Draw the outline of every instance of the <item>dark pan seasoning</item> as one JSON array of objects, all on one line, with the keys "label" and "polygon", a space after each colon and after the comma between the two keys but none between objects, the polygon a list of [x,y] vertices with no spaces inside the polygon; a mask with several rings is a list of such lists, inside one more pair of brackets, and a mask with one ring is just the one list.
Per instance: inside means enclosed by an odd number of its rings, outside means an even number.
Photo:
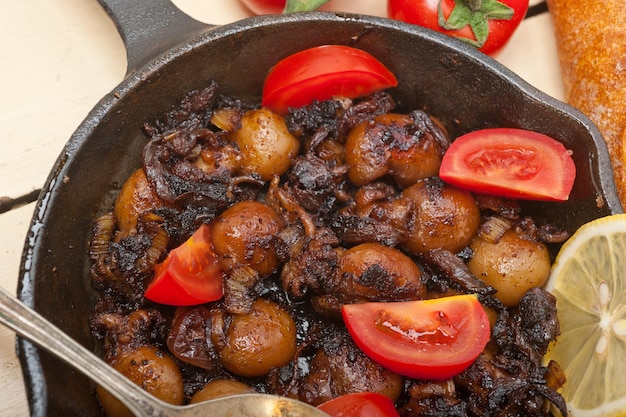
[{"label": "dark pan seasoning", "polygon": [[[284,121],[298,151],[282,173],[272,170],[281,163],[253,160],[234,138],[239,130],[259,128],[245,118],[259,107],[222,95],[214,82],[205,89],[190,92],[175,109],[144,125],[146,140],[141,165],[123,187],[112,210],[96,220],[90,249],[92,284],[99,293],[89,325],[106,361],[121,369],[144,359],[169,378],[168,399],[182,404],[198,400],[207,383],[219,381],[227,392],[255,391],[290,396],[314,405],[353,391],[376,391],[393,398],[401,416],[549,416],[551,404],[567,415],[566,405],[556,390],[565,382],[558,364],[541,365],[548,345],[559,333],[554,297],[539,288],[530,289],[515,307],[506,307],[494,296],[495,290],[473,275],[465,263],[473,254],[467,246],[477,233],[489,233],[495,219],[526,239],[557,244],[567,238],[567,232],[530,218],[516,201],[470,194],[445,184],[436,177],[438,163],[449,144],[448,134],[436,120],[421,110],[405,111],[397,118],[389,113],[400,112],[394,99],[383,91],[356,101],[333,99],[290,111]],[[375,301],[405,301],[457,294],[475,294],[492,315],[492,338],[483,354],[464,372],[447,381],[414,380],[392,373],[371,360],[356,347],[341,321],[341,304]],[[186,241],[201,224],[211,224],[215,246],[229,246],[220,261],[225,273],[225,295],[221,300],[191,307],[170,307],[151,302],[142,295],[153,277],[153,266],[164,259],[167,252]],[[221,242],[220,224],[231,221],[227,214],[234,210],[263,222],[238,243]],[[241,353],[231,344],[242,327],[255,339],[271,338],[266,351]],[[393,149],[413,149],[423,168],[416,177],[412,166],[394,165]],[[427,205],[445,203],[452,206],[447,223],[435,220],[440,213],[428,213]],[[379,262],[359,270],[360,253],[384,252]],[[373,154],[386,155],[378,165],[359,171],[354,168],[370,161]],[[420,231],[427,223],[431,228],[427,234],[438,238],[431,245]],[[283,330],[264,333],[261,323],[270,323]],[[107,410],[105,394],[98,392]]]}]

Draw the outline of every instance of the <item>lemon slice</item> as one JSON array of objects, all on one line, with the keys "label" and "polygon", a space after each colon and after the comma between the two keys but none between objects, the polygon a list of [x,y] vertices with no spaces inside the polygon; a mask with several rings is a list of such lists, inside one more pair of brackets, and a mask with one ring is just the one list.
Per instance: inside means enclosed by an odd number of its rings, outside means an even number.
[{"label": "lemon slice", "polygon": [[557,297],[557,311],[562,333],[551,346],[545,358],[546,362],[553,359],[563,368],[567,381],[561,392],[568,404],[568,408],[572,416],[596,417],[601,416],[626,416],[626,214],[619,214],[598,219],[584,225],[564,244],[554,263],[546,289]]}]

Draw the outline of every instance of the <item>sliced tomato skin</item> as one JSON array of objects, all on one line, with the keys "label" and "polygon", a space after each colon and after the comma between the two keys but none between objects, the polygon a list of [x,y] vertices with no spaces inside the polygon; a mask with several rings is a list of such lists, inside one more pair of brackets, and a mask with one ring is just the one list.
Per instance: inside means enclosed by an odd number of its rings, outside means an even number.
[{"label": "sliced tomato skin", "polygon": [[[483,351],[490,337],[490,328],[489,321],[484,309],[476,297],[472,295],[460,295],[429,300],[383,303],[346,304],[342,308],[343,319],[350,334],[358,347],[373,360],[393,372],[412,378],[431,380],[443,380],[451,378],[466,369]],[[416,341],[406,336],[409,332],[421,339]],[[389,329],[401,329],[404,335]]]},{"label": "sliced tomato skin", "polygon": [[473,131],[454,140],[442,159],[439,175],[445,182],[473,192],[488,194],[517,199],[553,201],[564,201],[569,198],[576,176],[576,168],[570,152],[559,142],[543,134],[523,129],[505,128],[492,128]]},{"label": "sliced tomato skin", "polygon": [[162,304],[180,306],[190,306],[218,300],[223,297],[223,272],[219,264],[218,258],[214,251],[211,236],[211,230],[209,225],[203,224],[186,242],[171,251],[163,262],[154,266],[154,277],[144,294],[147,299]]},{"label": "sliced tomato skin", "polygon": [[371,93],[375,91],[397,86],[398,82],[394,74],[372,55],[362,50],[342,45],[323,45],[301,51],[287,57],[278,62],[270,71],[264,83],[262,99],[262,105],[284,116],[290,107],[296,108],[309,104],[314,100],[325,100],[337,96],[344,96],[350,98],[357,98]]},{"label": "sliced tomato skin", "polygon": [[399,415],[392,400],[388,397],[382,394],[371,392],[366,392],[362,393],[353,393],[343,395],[320,404],[317,408],[333,417],[395,417]]}]

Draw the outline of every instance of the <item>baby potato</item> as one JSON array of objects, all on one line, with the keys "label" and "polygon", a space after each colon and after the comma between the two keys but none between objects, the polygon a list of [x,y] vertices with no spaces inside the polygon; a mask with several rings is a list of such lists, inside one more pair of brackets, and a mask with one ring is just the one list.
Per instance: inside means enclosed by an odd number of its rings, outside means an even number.
[{"label": "baby potato", "polygon": [[401,186],[405,187],[413,184],[420,179],[429,177],[437,174],[441,163],[442,153],[435,139],[430,135],[422,131],[416,131],[416,123],[410,115],[389,113],[377,116],[372,120],[363,122],[352,129],[346,138],[345,151],[345,157],[349,167],[348,175],[350,180],[357,185],[364,185],[388,174]]},{"label": "baby potato", "polygon": [[340,258],[338,267],[340,275],[343,279],[344,285],[348,286],[351,293],[370,299],[393,301],[420,299],[424,297],[426,290],[420,279],[422,272],[415,262],[398,249],[377,243],[363,243],[345,251]]},{"label": "baby potato", "polygon": [[249,313],[235,315],[226,333],[226,344],[220,352],[221,361],[225,368],[234,374],[245,377],[258,377],[266,374],[273,368],[281,367],[286,364],[294,357],[296,350],[296,326],[291,316],[277,304],[264,299],[257,299],[253,304]]},{"label": "baby potato", "polygon": [[256,391],[250,386],[242,382],[235,380],[220,378],[221,379],[216,379],[209,382],[201,389],[194,393],[189,402],[192,404],[227,396],[248,393],[255,393]]},{"label": "baby potato", "polygon": [[496,296],[505,306],[517,306],[521,298],[530,288],[543,286],[548,278],[551,266],[549,253],[547,248],[543,243],[528,240],[521,237],[512,230],[507,230],[498,242],[491,242],[477,236],[469,246],[474,252],[473,258],[468,262],[469,268],[473,274],[497,290]]},{"label": "baby potato", "polygon": [[139,167],[128,179],[123,186],[115,202],[113,211],[121,237],[123,237],[133,233],[136,228],[139,217],[145,213],[161,207],[167,204],[156,195],[150,186],[143,170]]},{"label": "baby potato", "polygon": [[[345,148],[345,158],[349,167],[348,174],[350,181],[359,186],[367,184],[389,173],[387,153],[389,146],[382,141],[385,131],[384,124],[374,120],[370,121],[362,122],[351,130],[346,139]],[[390,116],[387,121],[391,122]],[[408,116],[403,116],[408,120]]]},{"label": "baby potato", "polygon": [[213,222],[212,237],[214,248],[220,259],[220,264],[225,271],[230,271],[241,265],[246,265],[262,275],[268,274],[274,271],[279,262],[274,243],[274,238],[279,231],[283,229],[284,223],[281,217],[270,207],[262,202],[254,201],[243,201],[235,204],[227,209]]},{"label": "baby potato", "polygon": [[269,181],[275,175],[281,175],[287,171],[293,158],[298,154],[300,142],[290,133],[283,118],[277,114],[267,109],[259,109],[246,112],[241,119],[241,128],[232,133],[231,140],[237,143],[240,150],[240,170],[242,174],[258,174],[262,180]]},{"label": "baby potato", "polygon": [[220,176],[220,171],[226,171],[230,173],[234,173],[237,172],[240,166],[240,153],[234,144],[227,144],[218,149],[210,148],[203,149],[194,164],[203,171],[210,175]]},{"label": "baby potato", "polygon": [[474,198],[470,193],[447,184],[433,177],[420,181],[405,190],[402,195],[412,201],[414,205],[414,220],[410,226],[408,239],[404,245],[411,253],[418,254],[431,250],[443,248],[455,253],[467,246],[477,234],[481,218],[480,210]]},{"label": "baby potato", "polygon": [[[182,405],[184,397],[183,381],[181,373],[174,360],[153,346],[143,346],[121,354],[112,361],[112,367],[127,377],[132,381],[154,396],[166,402],[177,405]],[[96,390],[103,409],[108,417],[133,417],[132,413],[116,398],[99,385]]]}]

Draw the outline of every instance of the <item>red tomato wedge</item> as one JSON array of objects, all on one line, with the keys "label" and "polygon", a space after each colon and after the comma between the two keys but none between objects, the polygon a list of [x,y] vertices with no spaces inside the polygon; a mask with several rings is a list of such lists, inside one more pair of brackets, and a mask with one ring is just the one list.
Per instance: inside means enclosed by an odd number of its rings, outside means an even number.
[{"label": "red tomato wedge", "polygon": [[431,380],[444,380],[456,375],[468,367],[482,352],[490,338],[490,330],[489,321],[484,309],[476,297],[472,295],[460,295],[435,299],[404,302],[349,304],[342,306],[342,315],[347,328],[357,346],[370,358],[389,370],[408,377]]},{"label": "red tomato wedge", "polygon": [[290,107],[296,108],[309,104],[314,100],[325,100],[337,96],[352,98],[364,96],[378,90],[394,87],[398,84],[396,77],[379,61],[367,52],[351,47],[339,45],[323,45],[301,51],[285,58],[277,63],[270,71],[265,81],[262,99],[262,105],[280,114],[285,115]]},{"label": "red tomato wedge", "polygon": [[346,394],[320,404],[318,408],[332,417],[397,417],[399,415],[392,400],[388,397],[378,393],[368,392],[356,393]]},{"label": "red tomato wedge", "polygon": [[439,176],[447,183],[475,192],[517,199],[555,201],[564,201],[568,199],[576,176],[576,169],[570,152],[559,142],[543,134],[522,129],[504,128],[494,128],[475,131],[464,135],[454,140],[444,156],[441,164]]},{"label": "red tomato wedge", "polygon": [[155,302],[168,305],[183,306],[195,305],[217,300],[223,296],[223,273],[213,248],[210,226],[203,224],[186,242],[171,251],[163,262],[154,266],[155,274],[153,280],[148,287],[145,293],[146,298]]}]

